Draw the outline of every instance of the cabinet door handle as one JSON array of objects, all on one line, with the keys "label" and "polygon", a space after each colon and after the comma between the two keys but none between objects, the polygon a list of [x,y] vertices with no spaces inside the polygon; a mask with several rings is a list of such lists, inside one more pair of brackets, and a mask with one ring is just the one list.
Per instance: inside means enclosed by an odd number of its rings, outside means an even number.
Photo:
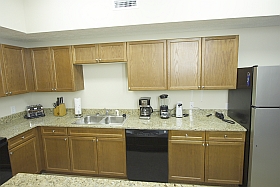
[{"label": "cabinet door handle", "polygon": [[201,144],[204,146],[205,146],[205,143]]},{"label": "cabinet door handle", "polygon": [[204,87],[206,86],[202,86],[202,89],[206,88]]},{"label": "cabinet door handle", "polygon": [[10,152],[10,155],[14,154],[12,153],[14,152]]},{"label": "cabinet door handle", "polygon": [[199,90],[201,86],[198,86]]},{"label": "cabinet door handle", "polygon": [[209,146],[208,142],[206,145],[207,146]]},{"label": "cabinet door handle", "polygon": [[63,139],[66,141],[67,139],[68,138]]},{"label": "cabinet door handle", "polygon": [[98,139],[95,140],[98,142]]}]

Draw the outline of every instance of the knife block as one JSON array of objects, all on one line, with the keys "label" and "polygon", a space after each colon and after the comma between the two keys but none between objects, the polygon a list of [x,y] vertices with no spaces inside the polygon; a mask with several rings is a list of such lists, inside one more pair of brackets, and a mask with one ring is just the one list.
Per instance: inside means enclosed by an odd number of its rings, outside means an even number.
[{"label": "knife block", "polygon": [[66,115],[66,108],[64,103],[61,103],[60,105],[53,109],[55,110],[53,110],[54,116],[62,116]]}]

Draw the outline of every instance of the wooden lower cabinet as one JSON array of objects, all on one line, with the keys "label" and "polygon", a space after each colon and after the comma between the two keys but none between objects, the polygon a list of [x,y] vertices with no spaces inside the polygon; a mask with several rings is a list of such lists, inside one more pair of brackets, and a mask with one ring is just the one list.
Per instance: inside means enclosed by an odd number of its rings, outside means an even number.
[{"label": "wooden lower cabinet", "polygon": [[45,170],[48,171],[57,172],[76,173],[89,175],[93,174],[94,175],[125,178],[126,176],[126,151],[124,129],[106,129],[84,128],[61,128],[43,127],[41,128],[45,157]]},{"label": "wooden lower cabinet", "polygon": [[15,175],[18,173],[30,173],[34,174],[36,173],[40,173],[42,169],[41,164],[41,158],[39,149],[38,145],[38,141],[36,131],[36,129],[32,129],[13,138],[8,140],[9,148],[10,159],[12,170],[13,175]]},{"label": "wooden lower cabinet", "polygon": [[76,173],[98,174],[97,159],[97,150],[96,137],[71,137],[69,138],[70,142],[70,158],[72,162],[71,163],[71,170]]},{"label": "wooden lower cabinet", "polygon": [[126,146],[124,138],[99,138],[98,141],[98,163],[99,173],[100,175],[111,176],[126,177]]},{"label": "wooden lower cabinet", "polygon": [[66,136],[43,136],[43,145],[45,161],[45,170],[49,171],[62,172],[69,172],[70,170],[70,159],[69,154],[68,137]]},{"label": "wooden lower cabinet", "polygon": [[200,132],[184,131],[170,131],[169,136],[169,182],[184,182],[186,183],[191,182],[215,184],[242,184],[244,150],[244,144],[245,132],[206,132],[202,131]]},{"label": "wooden lower cabinet", "polygon": [[72,172],[78,173],[89,174],[96,174],[102,176],[115,177],[119,177],[123,178],[126,177],[126,153],[125,140],[124,129],[105,129],[83,128],[68,128],[68,132],[70,141],[70,145],[71,165]]}]

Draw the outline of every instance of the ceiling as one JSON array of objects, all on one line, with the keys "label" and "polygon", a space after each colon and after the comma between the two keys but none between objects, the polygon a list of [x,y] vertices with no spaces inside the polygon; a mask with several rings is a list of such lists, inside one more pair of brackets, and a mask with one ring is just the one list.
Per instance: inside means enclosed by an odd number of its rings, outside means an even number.
[{"label": "ceiling", "polygon": [[246,18],[238,18],[224,19],[214,20],[198,21],[178,22],[166,23],[148,24],[140,25],[120,26],[116,27],[96,28],[76,30],[60,31],[50,32],[34,33],[28,34],[21,32],[2,27],[0,27],[0,38],[5,39],[16,41],[27,42],[39,42],[50,41],[65,40],[80,39],[96,37],[116,36],[131,35],[147,33],[153,33],[176,32],[188,32],[210,30],[228,29],[247,28],[259,27],[280,26],[280,14],[275,16],[252,17]]}]

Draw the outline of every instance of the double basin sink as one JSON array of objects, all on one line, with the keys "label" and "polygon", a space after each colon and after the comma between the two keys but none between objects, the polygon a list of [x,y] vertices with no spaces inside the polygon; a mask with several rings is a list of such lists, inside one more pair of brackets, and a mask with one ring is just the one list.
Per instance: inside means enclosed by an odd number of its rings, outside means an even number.
[{"label": "double basin sink", "polygon": [[73,123],[76,124],[83,124],[100,125],[123,125],[125,123],[126,119],[126,117],[124,116],[92,116],[89,115],[82,118]]}]

